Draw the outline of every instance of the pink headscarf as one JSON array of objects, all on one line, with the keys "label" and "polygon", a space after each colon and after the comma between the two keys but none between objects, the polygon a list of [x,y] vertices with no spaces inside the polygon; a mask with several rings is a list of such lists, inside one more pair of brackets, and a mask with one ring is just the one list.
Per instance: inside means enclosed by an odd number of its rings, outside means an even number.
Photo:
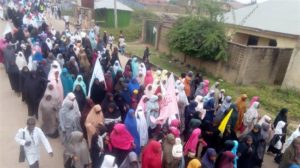
[{"label": "pink headscarf", "polygon": [[254,96],[251,100],[249,106],[250,108],[252,106],[254,102],[259,102],[260,101],[260,97],[258,96]]},{"label": "pink headscarf", "polygon": [[153,77],[152,73],[149,69],[146,73],[146,75],[144,81],[144,86],[147,86],[148,84],[152,84],[154,80]]},{"label": "pink headscarf", "polygon": [[197,145],[199,140],[199,136],[201,135],[201,129],[197,128],[195,129],[194,129],[191,135],[186,143],[184,147],[184,155],[187,155],[189,151],[196,152]]},{"label": "pink headscarf", "polygon": [[180,120],[176,119],[173,119],[171,122],[170,126],[173,127],[179,128],[180,126]]},{"label": "pink headscarf", "polygon": [[112,146],[119,149],[128,150],[132,148],[132,145],[134,141],[133,137],[131,135],[128,130],[127,130],[125,125],[119,123],[115,125],[113,130],[111,134],[110,135],[110,142]]},{"label": "pink headscarf", "polygon": [[204,95],[207,95],[209,91],[209,82],[210,84],[209,80],[205,80],[203,81],[204,83],[203,91]]},{"label": "pink headscarf", "polygon": [[175,127],[171,126],[169,129],[170,133],[174,135],[176,138],[180,137],[180,131]]}]

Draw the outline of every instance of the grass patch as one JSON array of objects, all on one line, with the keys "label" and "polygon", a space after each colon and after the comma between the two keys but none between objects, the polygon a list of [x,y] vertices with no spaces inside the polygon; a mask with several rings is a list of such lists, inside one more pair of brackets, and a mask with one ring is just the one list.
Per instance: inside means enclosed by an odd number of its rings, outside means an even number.
[{"label": "grass patch", "polygon": [[116,41],[119,40],[116,38],[118,38],[120,31],[121,30],[122,30],[126,40],[126,42],[132,42],[138,40],[141,36],[142,34],[143,20],[148,19],[158,20],[158,16],[149,11],[145,10],[136,10],[132,13],[131,20],[129,26],[121,28],[111,28],[101,27],[101,31],[106,31],[114,36]]},{"label": "grass patch", "polygon": [[[261,106],[260,113],[261,115],[266,114],[270,115],[274,119],[280,109],[284,107],[289,109],[289,119],[292,126],[289,128],[293,130],[297,125],[300,118],[300,112],[299,114],[300,104],[300,95],[298,91],[292,90],[284,90],[277,86],[263,84],[251,85],[238,85],[230,83],[226,81],[221,81],[221,88],[224,88],[226,90],[226,94],[232,96],[235,101],[241,94],[245,93],[249,96],[249,101],[254,96],[260,96],[261,100]],[[162,68],[173,72],[179,76],[182,72],[186,72],[190,69],[178,63],[172,62],[172,57],[162,53],[157,52],[155,49],[150,47],[150,54],[151,52],[150,61],[152,63],[158,65]],[[130,53],[142,57],[144,49],[140,43],[136,42],[134,43],[129,43],[126,50]],[[220,81],[220,78],[207,74],[203,69],[204,78],[209,79],[212,86],[215,81]]]}]

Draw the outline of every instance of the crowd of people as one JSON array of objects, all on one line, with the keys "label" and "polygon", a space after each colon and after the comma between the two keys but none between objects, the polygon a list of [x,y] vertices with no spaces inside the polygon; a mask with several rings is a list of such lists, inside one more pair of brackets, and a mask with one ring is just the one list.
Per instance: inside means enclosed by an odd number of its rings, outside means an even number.
[{"label": "crowd of people", "polygon": [[[182,73],[180,77],[174,77],[173,73],[163,70],[155,70],[149,63],[149,47],[145,49],[144,61],[139,61],[137,57],[131,57],[123,68],[118,55],[125,52],[120,45],[114,46],[107,33],[102,36],[93,29],[87,32],[81,31],[71,32],[67,30],[60,32],[51,27],[44,21],[37,24],[28,24],[23,22],[28,15],[21,17],[23,12],[43,16],[42,1],[32,7],[33,2],[23,1],[23,5],[16,5],[10,9],[10,17],[15,27],[11,32],[7,32],[4,39],[0,39],[0,60],[4,65],[13,91],[27,104],[28,114],[27,127],[20,129],[16,136],[16,141],[25,148],[26,158],[31,168],[39,167],[38,141],[42,142],[50,156],[54,155],[46,136],[50,138],[60,138],[61,142],[64,147],[64,161],[63,165],[67,168],[118,168],[243,168],[261,168],[266,152],[273,154],[280,168],[299,168],[300,160],[300,125],[291,136],[287,136],[288,116],[288,109],[284,108],[279,112],[274,121],[267,115],[261,116],[259,112],[260,104],[260,99],[257,95],[249,101],[247,95],[243,93],[235,102],[222,87],[222,82],[215,82],[213,85],[199,73],[192,72]],[[35,118],[41,122],[41,129],[35,126]],[[125,38],[121,32],[120,38]]]}]

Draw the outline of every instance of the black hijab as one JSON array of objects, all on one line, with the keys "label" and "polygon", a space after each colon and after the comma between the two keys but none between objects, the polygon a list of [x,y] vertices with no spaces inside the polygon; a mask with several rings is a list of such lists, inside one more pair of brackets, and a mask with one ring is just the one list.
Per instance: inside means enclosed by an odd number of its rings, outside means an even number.
[{"label": "black hijab", "polygon": [[101,104],[104,99],[106,95],[105,86],[103,82],[100,82],[96,77],[92,85],[91,92],[91,98],[94,102],[96,104]]},{"label": "black hijab", "polygon": [[114,103],[115,104],[114,98],[113,94],[108,92],[109,93],[106,93],[105,97],[101,104],[101,107],[104,112],[106,112],[108,109],[109,104]]},{"label": "black hijab", "polygon": [[86,103],[86,97],[81,87],[78,87],[78,91],[77,89],[77,85],[75,89],[73,92],[75,94],[76,98],[79,108],[80,111],[84,111],[83,110]]}]

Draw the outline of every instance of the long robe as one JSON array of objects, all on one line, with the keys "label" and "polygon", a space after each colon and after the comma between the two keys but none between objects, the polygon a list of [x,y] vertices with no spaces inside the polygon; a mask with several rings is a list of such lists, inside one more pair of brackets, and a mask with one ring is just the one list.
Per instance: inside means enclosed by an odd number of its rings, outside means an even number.
[{"label": "long robe", "polygon": [[135,111],[132,109],[131,108],[128,112],[124,123],[127,129],[130,133],[133,138],[134,138],[134,142],[136,146],[134,150],[135,151],[137,155],[139,155],[141,151],[140,141],[140,137],[137,127],[137,120],[134,114]]},{"label": "long robe", "polygon": [[[100,105],[96,104],[91,110],[87,116],[85,123],[85,126],[87,131],[87,135],[89,147],[91,147],[91,141],[92,137],[96,132],[96,128],[100,125],[104,125],[104,118],[102,110]],[[97,113],[98,112],[100,113]]]},{"label": "long robe", "polygon": [[64,98],[68,93],[72,92],[73,88],[73,85],[74,81],[71,75],[68,71],[67,68],[63,68],[62,72],[60,78],[61,76],[62,86],[63,84]]}]

